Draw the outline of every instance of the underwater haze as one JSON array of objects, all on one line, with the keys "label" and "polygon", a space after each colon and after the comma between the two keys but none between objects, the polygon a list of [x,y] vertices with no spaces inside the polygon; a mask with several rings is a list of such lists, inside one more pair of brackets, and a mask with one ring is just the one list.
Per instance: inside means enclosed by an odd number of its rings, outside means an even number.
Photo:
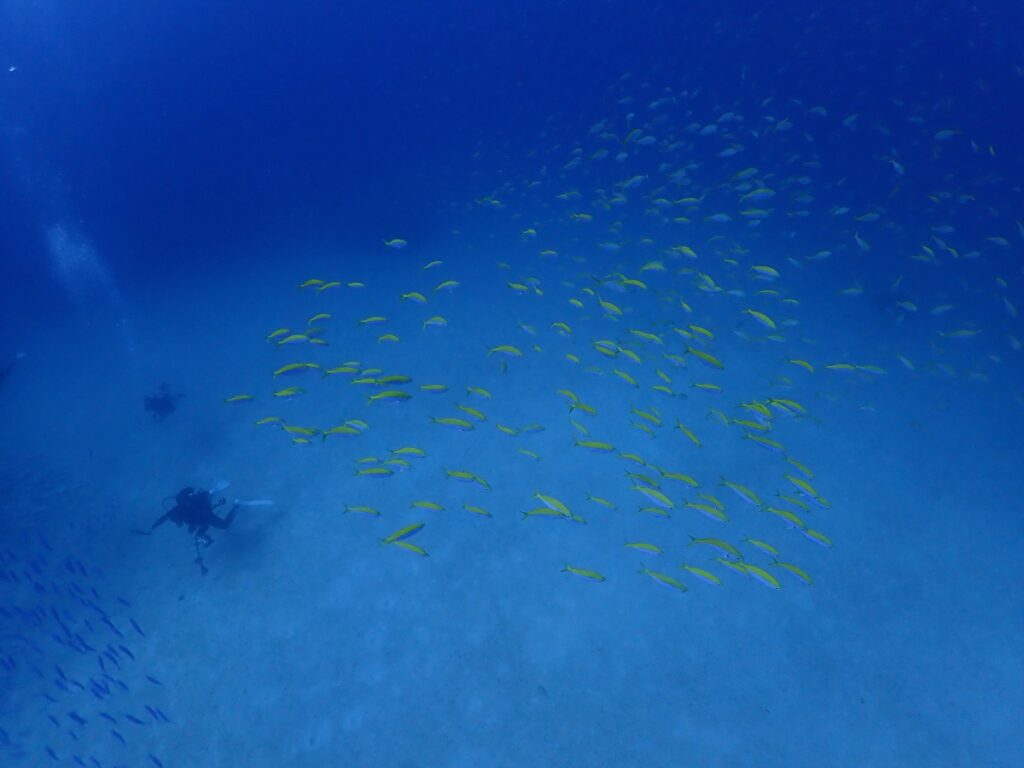
[{"label": "underwater haze", "polygon": [[3,0],[0,13],[0,766],[346,768],[1019,767],[1024,748],[1024,189],[1024,5],[1008,2],[619,1],[240,3]]}]

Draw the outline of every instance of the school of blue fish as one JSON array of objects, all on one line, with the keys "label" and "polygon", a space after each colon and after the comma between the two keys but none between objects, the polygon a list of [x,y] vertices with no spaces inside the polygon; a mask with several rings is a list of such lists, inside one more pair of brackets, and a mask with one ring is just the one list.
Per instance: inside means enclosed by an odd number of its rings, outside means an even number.
[{"label": "school of blue fish", "polygon": [[35,713],[37,728],[26,731],[23,725],[13,732],[0,725],[0,753],[5,759],[35,765],[57,764],[96,768],[138,765],[142,759],[155,768],[163,768],[163,760],[149,750],[150,730],[174,725],[168,712],[162,679],[139,664],[139,646],[146,642],[146,632],[131,614],[131,601],[105,591],[104,574],[76,557],[58,553],[46,536],[39,534],[0,552],[0,586],[4,595],[0,607],[3,629],[0,641],[0,700],[15,713]]}]

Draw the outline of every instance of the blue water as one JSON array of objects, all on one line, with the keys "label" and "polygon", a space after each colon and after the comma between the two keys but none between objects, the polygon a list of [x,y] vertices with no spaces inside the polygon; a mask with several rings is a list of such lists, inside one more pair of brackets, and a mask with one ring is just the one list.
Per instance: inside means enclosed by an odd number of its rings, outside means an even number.
[{"label": "blue water", "polygon": [[[0,10],[0,765],[100,766],[1016,766],[1024,743],[1024,603],[1018,565],[1021,546],[1024,264],[1023,10],[1018,4],[725,2],[706,8],[654,2],[391,3],[363,5],[11,3]],[[170,520],[143,537],[182,488],[210,489],[237,516],[207,544]]]}]

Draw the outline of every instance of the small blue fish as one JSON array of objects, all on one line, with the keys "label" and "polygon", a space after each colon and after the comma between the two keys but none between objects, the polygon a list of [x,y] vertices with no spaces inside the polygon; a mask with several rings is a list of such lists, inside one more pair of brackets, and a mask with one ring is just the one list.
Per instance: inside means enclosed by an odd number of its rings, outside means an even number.
[{"label": "small blue fish", "polygon": [[68,717],[79,725],[83,726],[87,724],[87,721],[76,712],[74,711],[69,711],[67,714]]},{"label": "small blue fish", "polygon": [[124,636],[118,628],[108,619],[105,616],[102,620],[119,638],[124,639]]}]

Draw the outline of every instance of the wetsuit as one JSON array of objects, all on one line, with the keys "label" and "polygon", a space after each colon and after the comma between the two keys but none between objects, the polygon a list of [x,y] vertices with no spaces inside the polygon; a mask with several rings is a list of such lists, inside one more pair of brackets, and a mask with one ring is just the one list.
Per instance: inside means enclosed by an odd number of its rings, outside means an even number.
[{"label": "wetsuit", "polygon": [[238,509],[238,504],[234,505],[225,518],[220,518],[213,512],[214,508],[224,504],[224,499],[219,500],[216,505],[211,503],[211,497],[208,491],[195,491],[189,487],[177,494],[175,506],[155,521],[149,530],[151,532],[160,525],[169,520],[180,526],[187,525],[190,532],[204,537],[208,528],[227,529],[231,525]]},{"label": "wetsuit", "polygon": [[208,491],[196,491],[191,488],[185,488],[175,496],[176,505],[155,521],[148,531],[136,530],[132,532],[142,535],[148,535],[159,526],[169,520],[180,526],[187,525],[190,533],[193,533],[196,551],[196,563],[200,565],[203,574],[207,573],[207,569],[202,559],[201,549],[207,547],[213,542],[207,534],[208,528],[225,529],[229,528],[236,515],[239,505],[235,503],[225,518],[218,517],[213,510],[225,503],[222,498],[215,504],[211,504],[211,497]]}]

